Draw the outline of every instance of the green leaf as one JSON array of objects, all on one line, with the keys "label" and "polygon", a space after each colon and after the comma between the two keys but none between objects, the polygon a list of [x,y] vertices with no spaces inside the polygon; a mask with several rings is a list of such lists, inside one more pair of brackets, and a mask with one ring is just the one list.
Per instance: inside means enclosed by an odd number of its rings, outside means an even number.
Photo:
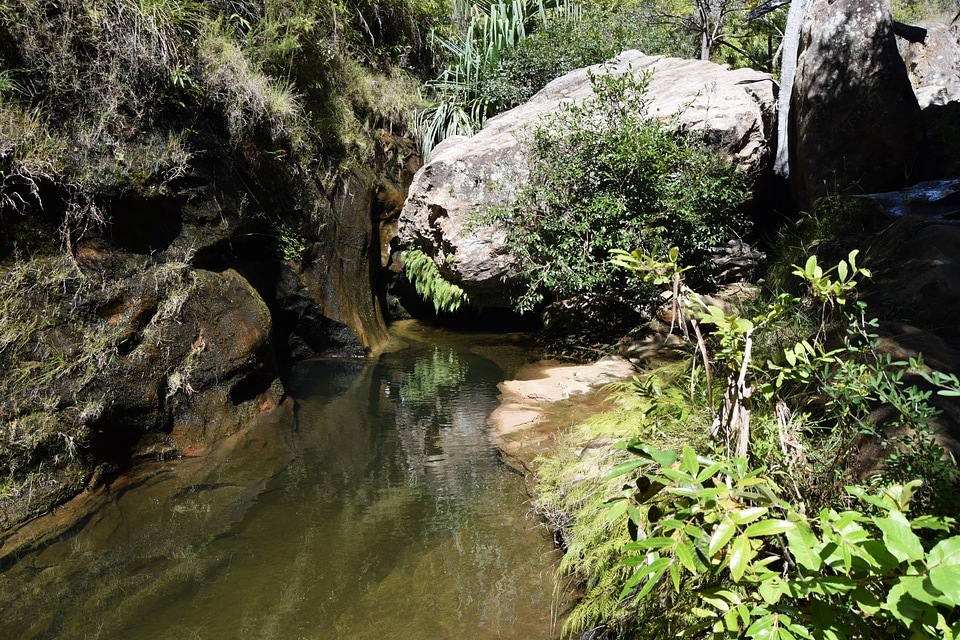
[{"label": "green leaf", "polygon": [[702,483],[717,473],[722,468],[722,464],[718,462],[715,462],[703,468],[698,474],[696,478],[696,482]]},{"label": "green leaf", "polygon": [[788,585],[778,576],[775,575],[759,584],[758,591],[763,599],[768,604],[773,605],[777,604],[784,594],[788,592]]},{"label": "green leaf", "polygon": [[630,472],[646,464],[646,461],[642,460],[630,460],[616,465],[604,478],[608,480]]},{"label": "green leaf", "polygon": [[731,609],[731,606],[739,605],[742,601],[739,595],[730,590],[717,588],[713,589],[705,589],[700,593],[701,599],[717,609],[725,612]]},{"label": "green leaf", "polygon": [[935,545],[928,555],[928,566],[932,567],[940,565],[960,565],[960,536],[955,536],[947,539],[942,540]]},{"label": "green leaf", "polygon": [[799,566],[809,571],[818,571],[823,563],[817,549],[819,542],[806,520],[798,520],[795,527],[785,532],[790,552]]},{"label": "green leaf", "polygon": [[742,525],[750,523],[767,513],[768,508],[764,507],[752,507],[750,508],[735,510],[728,512],[727,515],[731,521],[738,525]]},{"label": "green leaf", "polygon": [[795,597],[803,598],[811,594],[817,594],[829,596],[846,593],[853,590],[857,587],[857,583],[853,579],[840,576],[828,576],[818,575],[790,582],[791,594]]},{"label": "green leaf", "polygon": [[673,584],[675,593],[680,593],[681,587],[681,581],[679,567],[675,562],[670,565],[670,574],[671,580]]},{"label": "green leaf", "polygon": [[691,573],[695,575],[698,573],[697,564],[695,560],[694,549],[692,545],[684,542],[677,543],[675,550],[675,555],[682,565]]},{"label": "green leaf", "polygon": [[759,638],[763,640],[770,640],[773,636],[774,630],[778,622],[776,614],[767,614],[754,621],[745,632],[747,637],[752,638]]},{"label": "green leaf", "polygon": [[669,468],[677,461],[678,457],[677,452],[669,450],[666,451],[652,450],[648,452],[651,458],[663,468]]},{"label": "green leaf", "polygon": [[739,619],[738,612],[736,609],[732,609],[724,614],[723,619],[727,631],[732,633],[738,631],[739,627]]},{"label": "green leaf", "polygon": [[745,535],[740,535],[733,542],[729,563],[732,578],[735,582],[739,582],[754,554],[749,538]]},{"label": "green leaf", "polygon": [[675,540],[668,537],[653,537],[632,542],[625,544],[624,549],[632,551],[639,551],[653,549],[658,549],[670,547],[675,544]]},{"label": "green leaf", "polygon": [[736,527],[732,521],[725,519],[716,526],[709,542],[707,554],[708,558],[713,558],[716,553],[727,544],[736,532]]},{"label": "green leaf", "polygon": [[785,358],[790,366],[796,366],[797,362],[797,355],[795,351],[790,349],[785,349],[784,354]]},{"label": "green leaf", "polygon": [[[637,601],[644,599],[649,594],[660,579],[667,568],[672,562],[672,558],[659,558],[649,565],[649,567],[645,574],[647,580],[643,587],[636,597]],[[620,597],[625,597],[626,593],[622,593]]]},{"label": "green leaf", "polygon": [[[672,481],[689,485],[695,482],[691,475],[679,470],[667,468],[662,468],[661,472],[663,476]],[[670,489],[673,491],[680,489],[684,489],[688,491],[692,491],[695,496],[697,489],[688,486],[682,487],[674,487]]]},{"label": "green leaf", "polygon": [[960,567],[953,565],[939,565],[929,570],[929,580],[936,589],[942,593],[942,597],[938,597],[937,600],[942,603],[952,607],[960,607]]},{"label": "green leaf", "polygon": [[796,640],[795,636],[785,627],[781,627],[778,632],[777,636],[778,640]]},{"label": "green leaf", "polygon": [[621,499],[613,504],[609,509],[607,516],[608,523],[618,519],[626,512],[628,504],[626,500]]},{"label": "green leaf", "polygon": [[920,540],[913,532],[903,513],[899,511],[891,511],[889,517],[884,518],[874,517],[873,520],[883,533],[883,539],[890,553],[902,562],[908,560],[921,560],[924,556],[924,551]]},{"label": "green leaf", "polygon": [[870,492],[866,487],[856,485],[844,487],[847,492],[861,500],[879,508],[886,512],[895,507],[893,503],[884,499],[884,495],[878,495]]},{"label": "green leaf", "polygon": [[874,615],[881,609],[882,604],[871,591],[863,587],[859,587],[851,592],[849,596],[851,602],[856,604],[866,615]]},{"label": "green leaf", "polygon": [[837,267],[837,271],[838,279],[841,283],[846,281],[848,274],[848,264],[844,261],[840,261]]},{"label": "green leaf", "polygon": [[860,557],[867,561],[874,569],[878,573],[886,573],[897,567],[901,562],[889,552],[884,542],[878,539],[865,540],[860,545]]},{"label": "green leaf", "polygon": [[660,524],[661,529],[665,532],[667,531],[671,531],[680,529],[684,529],[686,525],[683,521],[678,520],[674,518],[669,518],[661,521]]},{"label": "green leaf", "polygon": [[694,449],[688,445],[684,445],[683,450],[683,462],[680,468],[688,473],[693,477],[696,476],[699,470],[699,463],[697,455]]},{"label": "green leaf", "polygon": [[908,591],[913,585],[911,581],[901,581],[890,588],[884,608],[888,611],[906,627],[909,628],[919,621],[933,622],[937,619],[934,607],[915,598]]},{"label": "green leaf", "polygon": [[856,258],[859,253],[859,249],[853,249],[848,255],[848,261],[852,270],[857,271],[856,262]]},{"label": "green leaf", "polygon": [[780,534],[795,528],[796,525],[792,522],[781,520],[768,519],[751,524],[745,529],[744,534],[748,537],[765,537]]}]

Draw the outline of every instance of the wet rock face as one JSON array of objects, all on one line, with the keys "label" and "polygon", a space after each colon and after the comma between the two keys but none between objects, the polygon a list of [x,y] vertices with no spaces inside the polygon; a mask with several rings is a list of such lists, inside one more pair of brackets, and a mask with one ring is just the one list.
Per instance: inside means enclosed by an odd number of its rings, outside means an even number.
[{"label": "wet rock face", "polygon": [[[315,355],[359,357],[380,349],[387,336],[372,280],[381,266],[381,220],[395,220],[416,159],[408,153],[393,153],[374,169],[349,172],[329,193],[318,180],[299,183],[304,191],[291,195],[278,175],[252,173],[213,151],[200,155],[188,174],[156,194],[105,194],[98,204],[109,221],[76,228],[64,239],[68,252],[60,250],[59,227],[46,220],[0,220],[0,231],[14,230],[18,251],[36,252],[37,257],[14,259],[9,243],[0,243],[0,371],[0,477],[12,479],[0,497],[0,530],[60,503],[136,458],[164,459],[202,450],[217,440],[245,429],[253,417],[276,408],[284,396],[278,364]],[[57,212],[57,193],[45,196],[45,210]],[[46,235],[33,243],[35,227]]]},{"label": "wet rock face", "polygon": [[808,8],[802,31],[794,89],[793,118],[796,144],[792,174],[797,201],[800,208],[808,207],[817,197],[841,191],[852,185],[865,192],[886,190],[904,185],[915,163],[923,135],[920,109],[895,41],[889,0],[814,0]]},{"label": "wet rock face", "polygon": [[[522,143],[523,132],[537,125],[541,116],[553,112],[565,101],[585,99],[593,94],[587,69],[581,69],[553,81],[525,104],[489,120],[481,132],[471,138],[453,137],[437,146],[427,164],[417,172],[399,222],[400,245],[415,245],[433,257],[444,277],[461,285],[478,305],[490,307],[509,306],[509,293],[502,282],[517,275],[516,264],[505,246],[505,230],[496,227],[479,228],[470,222],[471,213],[486,207],[509,204],[528,175]],[[775,87],[772,76],[747,69],[731,70],[709,62],[673,59],[627,51],[606,65],[590,67],[590,74],[652,72],[648,90],[650,115],[664,119],[678,129],[703,131],[706,137],[745,169],[763,171],[771,162],[775,120]]]},{"label": "wet rock face", "polygon": [[140,456],[174,457],[203,448],[218,438],[242,430],[252,417],[276,407],[283,398],[270,342],[272,330],[270,314],[263,300],[244,278],[232,270],[219,273],[196,269],[184,260],[152,258],[118,250],[98,239],[81,242],[73,260],[64,256],[21,263],[4,272],[4,285],[16,284],[26,292],[16,303],[6,307],[5,329],[15,317],[19,334],[4,336],[5,347],[0,359],[5,375],[0,384],[4,401],[0,408],[0,421],[4,428],[0,465],[12,484],[0,501],[0,529],[48,508],[76,494],[93,481],[98,470],[109,472]]}]

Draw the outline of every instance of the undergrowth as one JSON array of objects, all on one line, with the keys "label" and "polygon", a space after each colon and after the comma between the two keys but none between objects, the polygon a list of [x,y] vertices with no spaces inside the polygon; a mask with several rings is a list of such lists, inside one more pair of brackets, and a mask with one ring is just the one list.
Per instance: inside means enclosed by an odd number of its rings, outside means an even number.
[{"label": "undergrowth", "polygon": [[424,34],[451,10],[447,2],[397,2],[393,0],[367,0],[357,7],[338,2],[321,4],[276,0],[265,2],[201,3],[190,0],[119,0],[108,2],[14,0],[0,8],[0,129],[0,223],[13,212],[28,213],[41,207],[68,210],[64,232],[105,226],[117,214],[104,201],[118,196],[152,196],[171,192],[192,173],[196,159],[222,153],[221,143],[251,185],[279,180],[289,193],[310,193],[302,183],[319,178],[332,180],[344,166],[363,163],[371,157],[376,132],[383,129],[402,135],[412,133],[414,108],[419,104],[416,78],[399,65],[415,57],[427,69],[433,60]]},{"label": "undergrowth", "polygon": [[[683,285],[674,250],[667,261],[620,251],[614,261],[668,288],[699,362],[682,373],[656,369],[616,388],[616,408],[575,428],[538,470],[539,508],[561,536],[567,552],[559,571],[582,581],[586,594],[565,622],[564,635],[578,638],[745,637],[755,638],[848,637],[853,627],[870,630],[864,638],[894,627],[915,637],[957,637],[958,623],[951,612],[954,584],[937,573],[932,587],[903,563],[920,561],[931,567],[941,560],[920,559],[936,542],[953,546],[957,529],[951,506],[959,496],[956,465],[934,438],[939,412],[932,394],[960,395],[957,377],[929,370],[919,358],[897,362],[880,349],[865,303],[854,301],[857,281],[871,274],[858,263],[855,249],[834,267],[824,269],[814,255],[791,269],[804,283],[804,297],[786,292],[734,313],[709,306]],[[910,537],[911,551],[895,558],[866,560],[878,573],[867,596],[854,590],[859,575],[848,559],[867,552],[853,548],[844,563],[834,559],[831,528],[855,521],[865,537],[896,547],[899,539],[887,523],[907,513],[915,529],[934,528],[923,548]],[[810,605],[837,613],[809,616]],[[823,580],[850,587],[823,590]],[[866,454],[871,447],[886,452],[879,458]],[[900,601],[915,603],[916,609],[897,608]]]}]

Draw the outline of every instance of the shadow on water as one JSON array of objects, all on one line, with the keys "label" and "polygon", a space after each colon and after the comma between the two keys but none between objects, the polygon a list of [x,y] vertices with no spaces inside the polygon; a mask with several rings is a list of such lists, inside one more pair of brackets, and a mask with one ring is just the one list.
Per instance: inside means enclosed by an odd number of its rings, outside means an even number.
[{"label": "shadow on water", "polygon": [[123,490],[116,489],[98,510],[53,540],[36,545],[0,573],[0,625],[10,638],[307,638],[380,639],[511,638],[531,640],[552,638],[555,558],[548,533],[529,516],[524,481],[504,468],[490,440],[485,420],[497,403],[496,383],[514,373],[527,356],[520,337],[489,337],[443,334],[409,322],[396,328],[395,348],[373,363],[346,361],[304,363],[295,368],[289,390],[296,399],[296,421],[260,425],[201,459],[155,464]]}]

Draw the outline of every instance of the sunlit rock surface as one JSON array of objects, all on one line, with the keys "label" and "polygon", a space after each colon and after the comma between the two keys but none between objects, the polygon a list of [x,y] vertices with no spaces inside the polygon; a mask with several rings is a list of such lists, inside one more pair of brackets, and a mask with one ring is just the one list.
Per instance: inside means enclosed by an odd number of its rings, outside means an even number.
[{"label": "sunlit rock surface", "polygon": [[960,46],[955,28],[944,23],[934,22],[922,22],[917,25],[927,31],[923,42],[910,42],[905,39],[897,39],[898,47],[906,65],[910,80],[922,108],[935,104],[942,104],[960,99]]},{"label": "sunlit rock surface", "polygon": [[435,149],[430,160],[416,175],[400,219],[399,242],[418,246],[433,257],[445,277],[460,284],[476,303],[485,306],[509,306],[508,296],[502,281],[517,275],[515,263],[505,246],[505,231],[495,228],[478,228],[470,223],[470,214],[478,209],[510,203],[527,175],[522,142],[524,132],[537,124],[542,115],[556,111],[562,102],[585,99],[593,94],[588,73],[652,73],[649,85],[649,113],[679,129],[699,131],[745,169],[763,170],[771,163],[775,121],[775,83],[770,75],[747,69],[734,70],[709,62],[644,55],[637,51],[628,51],[606,64],[578,70],[551,82],[527,103],[489,120],[481,132],[470,138],[448,138]]}]

